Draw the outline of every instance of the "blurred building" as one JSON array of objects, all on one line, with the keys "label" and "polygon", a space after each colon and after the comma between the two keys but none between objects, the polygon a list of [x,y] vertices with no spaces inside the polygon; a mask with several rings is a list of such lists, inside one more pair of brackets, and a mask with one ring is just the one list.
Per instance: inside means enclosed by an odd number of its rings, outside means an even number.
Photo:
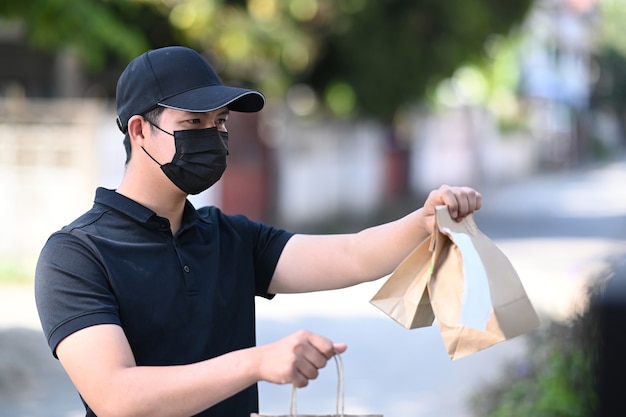
[{"label": "blurred building", "polygon": [[529,123],[533,136],[537,138],[542,151],[539,155],[541,163],[548,166],[565,167],[576,165],[584,159],[589,146],[589,136],[591,127],[588,116],[594,76],[592,57],[595,51],[595,34],[599,20],[598,0],[537,0],[523,27],[523,42],[519,52],[521,67],[520,95],[525,102],[529,117]]}]

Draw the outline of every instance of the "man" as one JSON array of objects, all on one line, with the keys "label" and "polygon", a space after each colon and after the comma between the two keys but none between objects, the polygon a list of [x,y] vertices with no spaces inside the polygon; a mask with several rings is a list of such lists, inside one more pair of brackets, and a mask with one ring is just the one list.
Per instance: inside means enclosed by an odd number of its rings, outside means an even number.
[{"label": "man", "polygon": [[453,217],[460,219],[481,207],[481,195],[470,188],[444,186],[430,194],[424,207],[394,222],[343,235],[297,235],[236,216],[225,215],[213,206],[196,210],[185,198],[208,188],[219,179],[226,166],[228,147],[227,122],[229,111],[257,112],[265,105],[260,92],[224,86],[207,62],[194,51],[180,46],[152,50],[133,60],[121,75],[117,91],[118,127],[126,134],[127,166],[122,182],[116,190],[97,189],[94,208],[49,238],[41,254],[36,273],[36,298],[42,325],[53,353],[58,358],[84,400],[87,416],[213,416],[246,417],[258,408],[256,383],[260,381],[304,387],[334,354],[344,352],[347,346],[304,330],[267,345],[255,346],[254,297],[341,288],[387,276],[433,229],[435,205],[447,204]]}]

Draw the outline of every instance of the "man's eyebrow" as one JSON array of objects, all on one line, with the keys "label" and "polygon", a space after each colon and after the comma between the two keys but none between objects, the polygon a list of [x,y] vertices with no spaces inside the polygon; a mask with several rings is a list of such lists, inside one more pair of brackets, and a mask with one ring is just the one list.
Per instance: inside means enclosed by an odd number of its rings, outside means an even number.
[{"label": "man's eyebrow", "polygon": [[195,112],[185,111],[184,113],[184,117],[192,117],[205,116],[209,113],[207,112]]},{"label": "man's eyebrow", "polygon": [[[185,117],[192,117],[203,116],[207,116],[212,112],[193,112],[185,111]],[[217,114],[220,115],[229,115],[230,111],[227,108]]]}]

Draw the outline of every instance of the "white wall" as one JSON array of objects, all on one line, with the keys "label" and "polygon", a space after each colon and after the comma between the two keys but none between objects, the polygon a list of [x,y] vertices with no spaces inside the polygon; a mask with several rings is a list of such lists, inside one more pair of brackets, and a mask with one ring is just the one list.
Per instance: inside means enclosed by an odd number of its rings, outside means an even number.
[{"label": "white wall", "polygon": [[3,220],[3,231],[0,235],[0,259],[18,265],[31,265],[49,234],[64,225],[91,205],[93,189],[96,177],[96,120],[103,110],[99,103],[78,101],[6,101],[0,103],[2,115],[0,123],[0,216]]},{"label": "white wall", "polygon": [[[0,215],[6,223],[0,237],[0,264],[26,265],[31,270],[47,237],[91,207],[96,186],[116,188],[123,175],[125,155],[122,143],[123,135],[116,129],[114,111],[108,103],[90,100],[30,101],[5,101],[0,101]],[[385,132],[379,124],[364,121],[308,120],[264,111],[264,118],[273,123],[263,122],[275,150],[276,210],[282,224],[307,224],[341,213],[363,218],[384,204],[386,163]],[[410,177],[411,189],[420,195],[444,182],[471,185],[493,179],[513,178],[528,174],[533,169],[532,142],[524,138],[505,142],[500,139],[488,114],[475,110],[457,110],[435,115],[415,115],[411,132]],[[191,199],[195,205],[219,204],[221,184]]]},{"label": "white wall", "polygon": [[383,193],[384,149],[383,133],[380,127],[371,123],[361,124],[337,121],[319,121],[311,123],[295,119],[288,120],[276,131],[278,174],[278,215],[285,223],[292,224],[322,220],[330,216],[346,212],[359,216],[367,215],[379,204]]}]

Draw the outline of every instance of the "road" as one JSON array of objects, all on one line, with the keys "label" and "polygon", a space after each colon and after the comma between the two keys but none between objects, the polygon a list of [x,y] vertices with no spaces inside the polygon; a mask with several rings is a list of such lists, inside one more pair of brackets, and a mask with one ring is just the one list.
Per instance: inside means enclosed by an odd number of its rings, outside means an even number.
[{"label": "road", "polygon": [[[367,302],[383,282],[375,282],[343,290],[315,294],[280,296],[271,301],[258,300],[258,343],[273,341],[303,327],[350,345],[343,357],[345,368],[345,404],[347,414],[378,413],[388,416],[410,416],[469,417],[468,399],[483,387],[505,376],[510,361],[524,361],[528,338],[523,336],[499,344],[459,360],[451,362],[445,351],[437,327],[406,331]],[[611,260],[626,257],[626,198],[623,191],[626,180],[626,162],[619,161],[574,172],[544,175],[504,187],[484,191],[485,206],[476,216],[477,225],[511,259],[530,298],[542,319],[542,329],[552,320],[562,321],[584,308],[586,288],[591,279],[601,275]],[[51,358],[38,327],[31,288],[0,288],[0,417],[74,417],[82,415],[80,402],[57,362]],[[303,413],[330,414],[334,412],[336,375],[331,366],[321,372],[320,377],[298,393],[298,410]],[[288,414],[290,387],[261,383],[261,411],[270,414]]]}]

